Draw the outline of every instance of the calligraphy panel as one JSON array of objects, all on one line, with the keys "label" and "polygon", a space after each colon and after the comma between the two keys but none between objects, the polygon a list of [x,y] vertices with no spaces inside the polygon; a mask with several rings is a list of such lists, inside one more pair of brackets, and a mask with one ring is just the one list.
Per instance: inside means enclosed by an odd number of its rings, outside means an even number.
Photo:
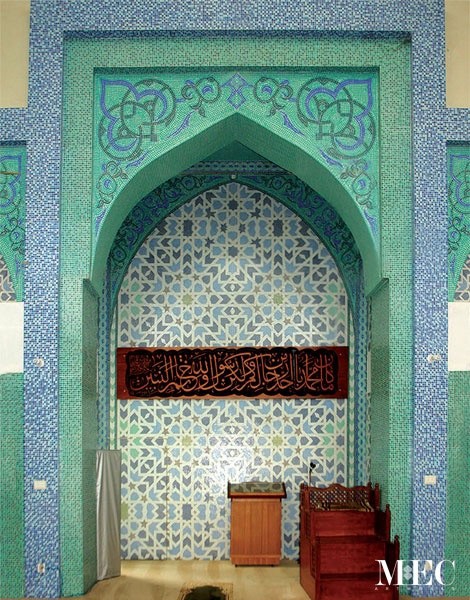
[{"label": "calligraphy panel", "polygon": [[346,398],[348,391],[348,347],[316,347],[236,347],[189,348],[117,348],[118,386],[117,392],[120,399],[187,398]]}]

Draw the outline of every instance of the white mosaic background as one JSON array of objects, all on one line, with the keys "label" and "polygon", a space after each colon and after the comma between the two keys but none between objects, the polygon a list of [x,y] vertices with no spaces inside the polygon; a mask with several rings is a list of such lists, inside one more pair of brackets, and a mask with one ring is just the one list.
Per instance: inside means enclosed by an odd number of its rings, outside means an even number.
[{"label": "white mosaic background", "polygon": [[[288,209],[264,194],[233,182],[202,194],[170,216],[145,241],[130,266],[118,300],[117,346],[348,345],[348,300],[337,267],[325,247],[304,223]],[[230,506],[227,496],[227,481],[258,480],[284,480],[289,495],[283,503],[283,557],[298,557],[298,492],[300,483],[306,481],[309,461],[316,461],[316,482],[347,482],[347,419],[346,400],[288,400],[186,400],[118,401],[118,442],[123,458],[122,558],[229,559]]]}]

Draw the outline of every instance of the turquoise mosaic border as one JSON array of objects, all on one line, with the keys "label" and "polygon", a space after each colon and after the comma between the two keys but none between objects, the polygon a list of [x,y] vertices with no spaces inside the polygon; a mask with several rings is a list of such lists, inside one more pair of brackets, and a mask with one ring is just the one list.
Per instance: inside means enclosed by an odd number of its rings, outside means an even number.
[{"label": "turquoise mosaic border", "polygon": [[24,596],[24,552],[25,548],[24,531],[24,489],[23,474],[24,460],[23,451],[24,445],[23,374],[0,374],[0,429],[1,433],[0,442],[0,598],[20,597]]},{"label": "turquoise mosaic border", "polygon": [[447,596],[466,596],[470,588],[470,528],[469,519],[464,517],[470,515],[470,473],[468,431],[467,427],[470,419],[470,372],[450,372],[449,377],[449,400],[448,473],[446,523],[446,537],[445,558],[456,563],[455,571],[448,574],[455,581],[446,591]]}]

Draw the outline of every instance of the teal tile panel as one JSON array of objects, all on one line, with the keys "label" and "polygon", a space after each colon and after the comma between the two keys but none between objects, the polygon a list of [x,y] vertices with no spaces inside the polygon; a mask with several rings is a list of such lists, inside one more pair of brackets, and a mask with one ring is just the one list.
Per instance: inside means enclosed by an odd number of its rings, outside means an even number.
[{"label": "teal tile panel", "polygon": [[24,595],[24,535],[23,512],[24,503],[23,462],[23,374],[6,374],[0,376],[0,598],[18,598]]},{"label": "teal tile panel", "polygon": [[448,434],[448,468],[447,491],[446,546],[445,558],[451,561],[455,560],[456,564],[454,584],[446,591],[448,596],[456,596],[468,594],[470,587],[470,441],[468,433],[468,424],[470,420],[470,372],[450,372],[449,377]]}]

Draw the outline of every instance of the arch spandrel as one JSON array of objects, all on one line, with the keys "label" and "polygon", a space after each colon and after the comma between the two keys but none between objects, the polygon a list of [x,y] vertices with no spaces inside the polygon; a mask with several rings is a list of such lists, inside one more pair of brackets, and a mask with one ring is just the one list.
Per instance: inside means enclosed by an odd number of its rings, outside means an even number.
[{"label": "arch spandrel", "polygon": [[452,145],[448,147],[447,157],[448,211],[448,300],[453,301],[460,288],[460,281],[467,264],[470,244],[470,145]]},{"label": "arch spandrel", "polygon": [[0,146],[0,256],[2,256],[12,282],[16,299],[20,301],[23,299],[25,256],[25,199],[26,177],[26,148],[22,146]]},{"label": "arch spandrel", "polygon": [[378,148],[377,123],[377,83],[375,73],[319,73],[313,70],[308,73],[297,72],[263,75],[258,72],[237,73],[217,72],[212,76],[195,73],[171,73],[159,78],[143,74],[123,77],[98,75],[95,81],[95,107],[97,115],[95,128],[93,233],[94,239],[93,282],[99,286],[103,276],[104,266],[114,238],[122,222],[136,203],[162,183],[234,141],[238,142],[297,176],[328,200],[352,231],[364,261],[366,287],[371,290],[380,279],[379,257]]}]

